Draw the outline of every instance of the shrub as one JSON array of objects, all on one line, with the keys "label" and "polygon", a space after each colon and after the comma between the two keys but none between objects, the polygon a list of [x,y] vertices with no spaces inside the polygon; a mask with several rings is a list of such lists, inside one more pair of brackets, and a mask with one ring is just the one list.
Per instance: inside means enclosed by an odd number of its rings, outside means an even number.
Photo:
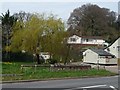
[{"label": "shrub", "polygon": [[54,64],[58,62],[56,59],[48,59],[48,61],[50,64]]}]

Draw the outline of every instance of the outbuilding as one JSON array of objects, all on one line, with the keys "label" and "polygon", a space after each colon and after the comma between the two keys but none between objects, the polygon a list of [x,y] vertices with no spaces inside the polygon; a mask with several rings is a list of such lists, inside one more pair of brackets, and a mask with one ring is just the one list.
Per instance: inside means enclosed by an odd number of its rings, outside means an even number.
[{"label": "outbuilding", "polygon": [[120,36],[115,42],[105,49],[105,51],[106,51],[116,56],[116,58],[120,59]]},{"label": "outbuilding", "polygon": [[107,52],[102,49],[87,49],[87,50],[83,52],[83,61],[84,63],[97,64],[111,65],[115,64],[114,65],[118,64],[117,63],[117,58],[115,57],[116,56]]}]

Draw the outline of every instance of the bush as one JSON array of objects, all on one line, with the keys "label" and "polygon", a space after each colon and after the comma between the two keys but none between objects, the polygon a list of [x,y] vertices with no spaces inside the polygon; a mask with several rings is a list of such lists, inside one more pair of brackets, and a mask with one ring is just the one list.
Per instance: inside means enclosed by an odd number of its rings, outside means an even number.
[{"label": "bush", "polygon": [[59,62],[55,59],[48,59],[48,61],[50,64],[54,64]]},{"label": "bush", "polygon": [[44,59],[40,59],[40,64],[44,64],[45,62],[45,60]]},{"label": "bush", "polygon": [[9,61],[13,62],[11,61],[19,62],[23,62],[21,61],[28,62],[34,62],[35,61],[33,57],[33,55],[27,53],[23,53],[19,52],[15,53],[10,52],[8,55],[9,55],[9,59],[8,56],[7,58],[5,52],[2,52],[2,61],[5,62],[11,62]]}]

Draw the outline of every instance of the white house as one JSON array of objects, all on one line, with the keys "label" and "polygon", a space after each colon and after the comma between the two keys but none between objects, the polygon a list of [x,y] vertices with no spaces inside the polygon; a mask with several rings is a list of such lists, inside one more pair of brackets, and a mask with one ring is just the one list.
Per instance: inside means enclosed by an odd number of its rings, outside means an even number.
[{"label": "white house", "polygon": [[45,60],[50,59],[50,55],[49,52],[40,52],[40,55],[39,56],[43,58]]},{"label": "white house", "polygon": [[101,64],[108,65],[117,64],[117,60],[115,56],[107,52],[102,49],[87,49],[87,50],[83,52],[83,62],[86,63],[97,64]]},{"label": "white house", "polygon": [[108,43],[104,42],[106,41],[104,40],[100,37],[96,36],[80,36],[74,35],[68,38],[68,44],[74,44],[87,45],[107,45],[108,47]]},{"label": "white house", "polygon": [[[50,60],[50,53],[48,52],[40,52],[39,57],[41,58],[39,59],[44,59],[45,61],[46,62],[49,58]],[[32,55],[35,56],[35,54]]]},{"label": "white house", "polygon": [[116,58],[120,58],[120,36],[114,43],[104,50],[116,56]]}]

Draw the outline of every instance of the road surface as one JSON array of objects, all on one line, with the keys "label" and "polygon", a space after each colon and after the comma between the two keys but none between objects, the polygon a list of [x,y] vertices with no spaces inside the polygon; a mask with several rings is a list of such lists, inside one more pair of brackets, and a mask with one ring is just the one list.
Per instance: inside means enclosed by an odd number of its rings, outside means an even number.
[{"label": "road surface", "polygon": [[[34,89],[37,90],[103,90],[104,87],[105,89],[106,90],[118,90],[118,76],[109,76],[111,77],[106,77],[90,78],[74,79],[57,80],[39,81],[34,82],[30,82],[14,83],[6,83],[2,84],[2,86],[3,90],[17,90],[16,88],[23,88],[19,90],[24,90],[26,88],[30,88],[28,89],[27,90],[34,90]],[[16,89],[10,89],[11,88],[15,88]],[[38,88],[42,88],[43,89],[38,89]],[[4,88],[8,88],[8,89],[4,89]],[[32,89],[30,89],[31,87]]]}]

